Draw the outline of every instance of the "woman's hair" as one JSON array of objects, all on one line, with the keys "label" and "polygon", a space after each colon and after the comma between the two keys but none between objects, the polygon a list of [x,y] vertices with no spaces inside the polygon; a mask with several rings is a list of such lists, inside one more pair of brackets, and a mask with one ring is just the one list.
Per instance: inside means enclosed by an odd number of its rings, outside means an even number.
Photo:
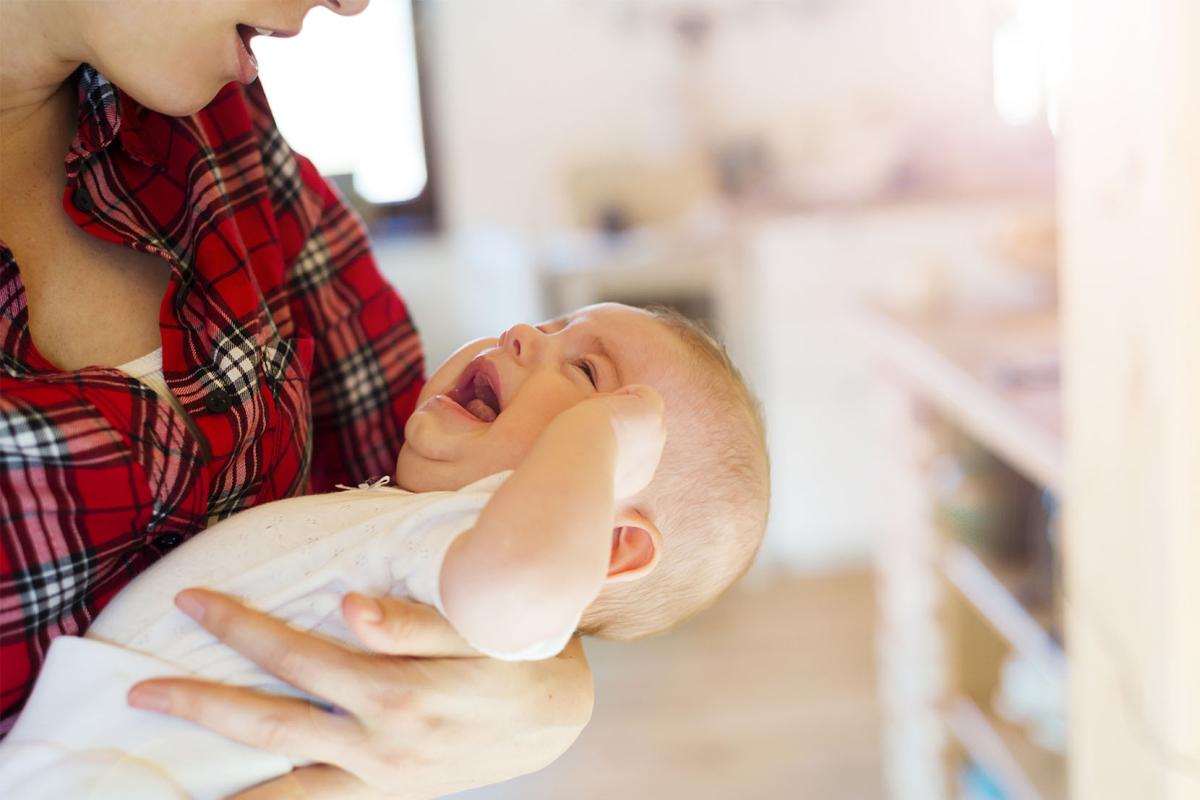
[{"label": "woman's hair", "polygon": [[608,587],[589,610],[583,632],[610,639],[636,639],[673,627],[709,605],[748,570],[763,538],[769,504],[769,465],[761,407],[722,345],[701,326],[671,309],[656,307],[647,310],[681,338],[692,358],[683,366],[688,391],[667,400],[668,436],[660,465],[651,484],[639,498],[664,537],[659,563],[645,579]]}]

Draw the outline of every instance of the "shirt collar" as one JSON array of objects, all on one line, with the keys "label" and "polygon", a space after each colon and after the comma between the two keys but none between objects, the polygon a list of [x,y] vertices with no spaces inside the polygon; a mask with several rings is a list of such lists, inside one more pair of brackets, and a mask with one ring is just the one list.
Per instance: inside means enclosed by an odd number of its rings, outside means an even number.
[{"label": "shirt collar", "polygon": [[120,90],[91,65],[83,64],[76,73],[78,84],[78,111],[77,132],[65,159],[69,176],[77,172],[79,162],[108,148],[116,139],[129,155],[144,164],[151,165],[155,162],[155,155],[142,136],[142,122],[149,111]]}]

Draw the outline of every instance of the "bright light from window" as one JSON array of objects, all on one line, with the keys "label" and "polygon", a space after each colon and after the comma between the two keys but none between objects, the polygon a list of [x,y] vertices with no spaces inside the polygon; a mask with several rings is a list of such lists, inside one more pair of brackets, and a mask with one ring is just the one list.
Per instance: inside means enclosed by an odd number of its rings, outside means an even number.
[{"label": "bright light from window", "polygon": [[1002,119],[1009,124],[1020,125],[1029,123],[1038,117],[1042,109],[1042,78],[1036,44],[1032,35],[1016,20],[1004,24],[995,34],[993,47],[994,95],[995,106]]},{"label": "bright light from window", "polygon": [[994,98],[997,111],[1006,122],[1016,125],[1026,124],[1032,121],[1044,110],[1051,132],[1058,134],[1061,104],[1068,89],[1070,10],[1069,0],[1014,0],[1015,16],[995,33],[993,48]]},{"label": "bright light from window", "polygon": [[295,150],[311,158],[323,174],[352,174],[355,191],[371,203],[403,202],[419,195],[428,181],[423,141],[410,0],[373,0],[362,14],[347,19],[318,8],[308,15],[301,36],[288,40],[256,37],[253,44],[259,60],[262,81],[281,132]]}]

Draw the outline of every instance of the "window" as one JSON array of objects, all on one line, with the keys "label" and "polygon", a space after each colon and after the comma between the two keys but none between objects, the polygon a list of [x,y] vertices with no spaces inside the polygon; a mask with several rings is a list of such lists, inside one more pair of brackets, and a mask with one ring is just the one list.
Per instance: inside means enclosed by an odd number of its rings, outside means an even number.
[{"label": "window", "polygon": [[307,17],[302,35],[292,40],[255,38],[254,46],[260,65],[260,76],[281,131],[294,149],[312,159],[318,168],[347,192],[355,206],[375,225],[410,227],[424,228],[432,225],[433,209],[413,0],[373,0],[362,14],[345,19],[320,8]]}]

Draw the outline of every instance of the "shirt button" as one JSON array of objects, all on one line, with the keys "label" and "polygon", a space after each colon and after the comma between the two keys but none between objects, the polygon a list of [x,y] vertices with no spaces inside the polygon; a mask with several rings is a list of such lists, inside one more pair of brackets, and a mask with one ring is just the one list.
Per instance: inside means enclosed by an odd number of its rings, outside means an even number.
[{"label": "shirt button", "polygon": [[90,213],[94,210],[95,206],[93,198],[83,186],[77,186],[74,191],[73,196],[73,201],[76,207],[81,211],[85,213]]},{"label": "shirt button", "polygon": [[157,536],[153,541],[155,546],[162,551],[168,551],[178,546],[183,541],[183,537],[177,533],[167,533]]},{"label": "shirt button", "polygon": [[209,393],[205,398],[204,405],[208,412],[215,414],[225,413],[233,406],[233,397],[227,392],[220,389],[216,389]]}]

